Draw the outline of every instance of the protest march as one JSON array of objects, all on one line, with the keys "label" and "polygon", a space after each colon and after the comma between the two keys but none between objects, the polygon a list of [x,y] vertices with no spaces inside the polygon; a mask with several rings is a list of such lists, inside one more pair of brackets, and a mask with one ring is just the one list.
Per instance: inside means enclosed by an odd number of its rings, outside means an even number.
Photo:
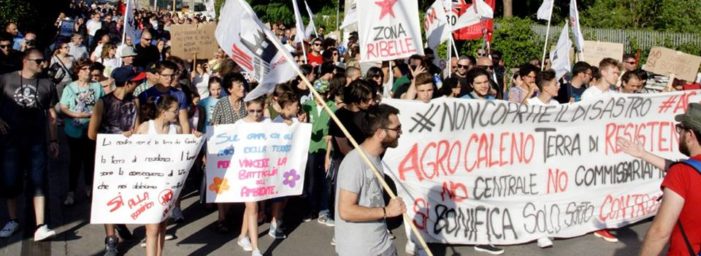
[{"label": "protest march", "polygon": [[[380,255],[525,254],[523,248],[535,247],[533,254],[579,254],[699,255],[701,251],[701,222],[695,212],[701,209],[701,147],[701,53],[680,43],[622,40],[597,36],[590,27],[602,5],[580,1],[445,0],[425,1],[395,0],[318,2],[303,0],[257,2],[240,0],[157,1],[126,0],[110,1],[72,0],[57,5],[55,23],[38,26],[27,17],[1,19],[4,30],[0,35],[0,183],[0,254],[15,255]],[[518,24],[528,32],[526,37],[517,37]],[[22,11],[40,8],[31,0]],[[693,44],[695,35],[682,38]]]}]

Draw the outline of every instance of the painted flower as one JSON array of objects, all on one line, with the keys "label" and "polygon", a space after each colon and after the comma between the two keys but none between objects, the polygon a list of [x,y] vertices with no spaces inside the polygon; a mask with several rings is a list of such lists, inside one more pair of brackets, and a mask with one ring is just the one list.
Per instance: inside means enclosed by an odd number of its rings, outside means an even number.
[{"label": "painted flower", "polygon": [[229,190],[228,180],[225,178],[215,177],[213,178],[213,182],[209,187],[209,189],[217,194],[221,194],[225,191]]},{"label": "painted flower", "polygon": [[289,171],[284,173],[283,176],[283,183],[284,185],[288,185],[290,188],[294,188],[295,186],[297,181],[301,178],[300,175],[298,175],[295,169],[293,169]]}]

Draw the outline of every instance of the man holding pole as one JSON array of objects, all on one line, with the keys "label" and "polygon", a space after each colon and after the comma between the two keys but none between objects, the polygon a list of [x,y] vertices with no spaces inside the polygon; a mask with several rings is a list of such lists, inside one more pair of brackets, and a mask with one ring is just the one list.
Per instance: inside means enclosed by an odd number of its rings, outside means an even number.
[{"label": "man holding pole", "polygon": [[381,157],[387,148],[395,148],[398,144],[398,140],[402,132],[398,116],[399,110],[391,106],[382,104],[368,109],[361,126],[366,138],[364,142],[357,148],[348,153],[340,165],[336,194],[336,222],[335,229],[336,251],[340,256],[347,255],[379,255],[388,256],[397,255],[396,247],[392,243],[387,229],[386,218],[402,215],[406,210],[403,200],[398,197],[392,198],[386,206],[384,201],[381,182],[373,172],[367,162],[363,162],[358,150],[363,150],[368,157],[370,162],[382,173]]}]

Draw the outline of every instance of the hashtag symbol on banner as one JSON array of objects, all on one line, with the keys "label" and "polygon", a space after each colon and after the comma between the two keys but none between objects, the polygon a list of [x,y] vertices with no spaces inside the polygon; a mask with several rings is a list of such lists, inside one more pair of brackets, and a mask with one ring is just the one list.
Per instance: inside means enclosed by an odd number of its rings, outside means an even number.
[{"label": "hashtag symbol on banner", "polygon": [[677,96],[672,96],[670,97],[661,103],[658,109],[658,113],[664,113],[668,111],[674,104],[676,102]]},{"label": "hashtag symbol on banner", "polygon": [[432,120],[438,111],[440,106],[432,104],[426,112],[422,114],[420,113],[416,113],[416,116],[411,118],[415,123],[409,131],[414,132],[418,128],[418,132],[422,132],[426,130],[430,132],[436,125]]}]

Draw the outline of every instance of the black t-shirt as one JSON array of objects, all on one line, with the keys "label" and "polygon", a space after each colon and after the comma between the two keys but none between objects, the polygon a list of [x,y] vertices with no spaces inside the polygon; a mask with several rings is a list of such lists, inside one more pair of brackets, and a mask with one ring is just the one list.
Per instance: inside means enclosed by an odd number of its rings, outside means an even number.
[{"label": "black t-shirt", "polygon": [[134,48],[137,55],[134,60],[134,66],[143,67],[147,67],[148,65],[158,63],[160,60],[160,53],[157,47],[153,45],[149,45],[143,48],[140,43]]},{"label": "black t-shirt", "polygon": [[[365,139],[365,136],[360,127],[360,125],[365,113],[364,111],[352,112],[344,108],[336,110],[335,114],[348,131],[358,144],[362,143]],[[329,122],[329,135],[333,137],[346,138],[346,137],[338,125],[331,119]],[[343,154],[340,153],[340,149],[335,140],[332,140],[333,150],[334,148],[332,157],[336,158],[343,157]]]},{"label": "black t-shirt", "polygon": [[48,123],[47,121],[48,109],[53,108],[58,101],[55,85],[47,78],[40,78],[26,79],[21,77],[18,72],[12,72],[0,76],[0,118],[8,124],[9,128],[8,138],[17,137],[21,137],[24,139],[32,138],[32,142],[38,142],[45,141]]},{"label": "black t-shirt", "polygon": [[586,89],[587,87],[584,85],[580,86],[580,88],[576,88],[571,85],[571,83],[566,83],[561,86],[557,96],[556,98],[559,103],[568,103],[570,102],[570,98],[574,98],[574,102],[577,102],[581,100],[581,96]]}]

